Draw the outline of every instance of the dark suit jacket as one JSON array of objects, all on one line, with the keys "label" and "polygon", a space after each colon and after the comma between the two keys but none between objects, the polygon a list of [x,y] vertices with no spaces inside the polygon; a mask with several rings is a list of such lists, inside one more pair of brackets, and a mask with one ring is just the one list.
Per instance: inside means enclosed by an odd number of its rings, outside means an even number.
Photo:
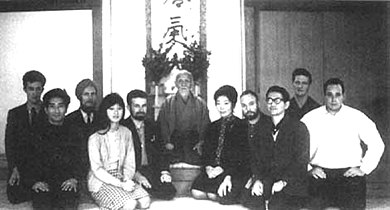
[{"label": "dark suit jacket", "polygon": [[[275,142],[273,139],[272,133],[273,129],[271,120],[263,121],[264,124],[260,126],[263,131],[253,144],[252,151],[255,163],[251,166],[256,179],[261,180],[264,184],[266,189],[270,190],[274,182],[281,180],[286,181],[288,185],[282,190],[289,195],[306,196],[307,194],[307,166],[309,162],[309,133],[305,125],[296,119],[285,116],[282,122]],[[271,192],[264,192],[269,194]]]},{"label": "dark suit jacket", "polygon": [[74,135],[73,142],[75,144],[79,147],[80,153],[77,155],[80,161],[81,167],[81,171],[85,179],[90,169],[90,165],[88,153],[88,142],[89,136],[93,134],[97,130],[98,122],[99,118],[97,112],[93,112],[93,120],[91,124],[86,124],[79,108],[71,113],[68,114],[65,118],[65,123],[69,128]]},{"label": "dark suit jacket", "polygon": [[75,139],[74,133],[66,124],[59,126],[51,125],[48,121],[44,121],[40,127],[35,139],[33,139],[34,145],[31,149],[34,156],[29,162],[31,170],[28,176],[28,181],[30,186],[37,182],[41,181],[49,183],[55,183],[62,182],[68,179],[73,178],[80,180],[81,176],[80,165],[80,161],[77,155],[80,153],[79,147],[74,143],[78,141]]},{"label": "dark suit jacket", "polygon": [[320,107],[320,104],[314,100],[314,99],[309,96],[308,97],[306,103],[300,108],[295,98],[293,96],[290,100],[290,105],[287,111],[287,113],[290,117],[294,117],[298,119],[299,120],[307,113],[316,108]]},{"label": "dark suit jacket", "polygon": [[24,168],[31,157],[31,147],[32,143],[31,140],[34,136],[37,130],[37,126],[45,119],[44,109],[42,108],[37,116],[36,124],[32,127],[29,122],[29,114],[27,108],[27,103],[24,104],[12,109],[8,112],[6,128],[5,133],[5,146],[9,172],[11,173],[14,167],[18,167],[19,172],[23,175],[24,171],[28,172],[28,169]]},{"label": "dark suit jacket", "polygon": [[[162,147],[161,142],[159,139],[159,135],[156,123],[151,120],[147,119],[144,121],[145,137],[145,144],[148,162],[149,166],[152,167],[153,171],[159,173],[164,170],[169,171],[169,162],[166,156],[162,151]],[[131,130],[132,134],[135,151],[136,161],[136,165],[137,171],[141,166],[141,157],[142,153],[141,146],[141,142],[136,128],[133,121],[130,117],[124,120],[123,124]]]},{"label": "dark suit jacket", "polygon": [[[230,175],[234,178],[246,178],[250,173],[250,151],[248,146],[247,133],[245,129],[245,122],[238,118],[234,116],[234,120],[226,127],[224,145],[221,156],[221,162],[220,166],[224,169],[222,176]],[[215,162],[216,155],[216,151],[218,146],[218,142],[222,119],[212,122],[209,126],[206,132],[205,138],[205,142],[203,148],[204,153],[202,157],[204,166],[217,166]]]}]

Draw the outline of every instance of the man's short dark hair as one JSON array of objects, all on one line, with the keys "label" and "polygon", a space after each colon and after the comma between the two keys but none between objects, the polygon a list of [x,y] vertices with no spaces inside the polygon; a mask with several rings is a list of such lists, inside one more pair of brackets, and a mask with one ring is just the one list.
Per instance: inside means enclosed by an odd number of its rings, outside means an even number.
[{"label": "man's short dark hair", "polygon": [[246,90],[240,95],[240,99],[241,98],[246,95],[253,95],[251,96],[255,97],[257,103],[258,101],[258,96],[254,91],[250,90]]},{"label": "man's short dark hair", "polygon": [[295,77],[301,75],[308,77],[309,81],[309,84],[311,84],[312,80],[312,76],[310,72],[307,69],[303,68],[298,68],[294,70],[292,75],[292,79],[293,83],[295,81]]},{"label": "man's short dark hair", "polygon": [[56,88],[47,92],[43,97],[43,105],[46,109],[48,107],[49,103],[49,101],[53,98],[62,98],[65,105],[66,105],[67,108],[70,102],[70,98],[66,91],[64,89]]},{"label": "man's short dark hair", "polygon": [[342,91],[343,95],[345,91],[344,87],[344,83],[341,79],[337,78],[332,78],[328,79],[324,84],[323,86],[324,96],[326,93],[327,87],[331,85],[340,85],[342,89]]},{"label": "man's short dark hair", "polygon": [[27,83],[39,82],[43,85],[41,86],[44,87],[46,82],[46,79],[44,75],[40,72],[35,70],[32,70],[25,73],[22,79],[23,81],[23,88],[25,88],[27,87]]},{"label": "man's short dark hair", "polygon": [[131,105],[132,99],[135,98],[143,98],[147,99],[147,93],[141,90],[137,89],[130,91],[127,95],[127,101],[128,105]]},{"label": "man's short dark hair", "polygon": [[282,96],[283,101],[286,102],[290,100],[290,96],[288,92],[285,88],[278,86],[272,86],[267,90],[266,94],[266,98],[268,97],[269,93],[274,92],[280,93]]}]

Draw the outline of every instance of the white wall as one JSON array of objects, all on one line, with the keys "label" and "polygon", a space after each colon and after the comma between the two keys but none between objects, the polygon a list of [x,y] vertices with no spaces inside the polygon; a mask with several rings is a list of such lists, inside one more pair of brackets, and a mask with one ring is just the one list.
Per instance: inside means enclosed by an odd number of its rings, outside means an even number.
[{"label": "white wall", "polygon": [[46,76],[47,82],[44,93],[53,88],[64,88],[71,97],[71,103],[69,108],[69,112],[77,108],[79,103],[74,94],[74,90],[77,83],[84,78],[92,78],[93,69],[92,56],[92,11],[78,10],[80,11],[57,11],[35,12],[18,12],[0,13],[0,81],[2,85],[2,91],[0,91],[0,153],[4,153],[4,134],[7,114],[8,110],[25,102],[26,98],[25,94],[22,89],[22,77],[26,71],[34,69],[40,71]]},{"label": "white wall", "polygon": [[[7,110],[25,101],[25,95],[22,89],[21,78],[26,71],[32,69],[38,70],[45,74],[48,80],[46,91],[55,87],[65,88],[73,99],[69,111],[76,109],[79,104],[74,95],[74,89],[77,83],[83,78],[92,78],[92,16],[91,11],[54,11],[52,12],[34,12],[0,13],[0,81],[4,84],[0,104],[0,153],[4,153],[4,130]],[[110,0],[103,3],[103,95],[113,92],[118,92],[124,99],[129,91],[136,88],[144,90],[145,86],[145,75],[142,60],[146,52],[145,1]],[[223,10],[219,1],[207,1],[207,47],[212,53],[210,57],[210,65],[208,73],[208,104],[210,111],[210,119],[215,120],[220,117],[215,108],[213,94],[221,86],[227,84],[234,86],[240,95],[244,87],[243,74],[242,32],[241,16],[242,0],[224,1]],[[241,110],[238,102],[235,114],[241,117]]]},{"label": "white wall", "polygon": [[[145,71],[142,65],[142,60],[146,52],[146,38],[145,15],[145,1],[111,0],[109,1],[103,1],[103,94],[104,96],[112,92],[118,92],[126,101],[126,96],[128,92],[134,89],[145,90]],[[126,117],[130,114],[126,109]]]},{"label": "white wall", "polygon": [[[103,95],[113,92],[118,92],[125,99],[127,93],[131,90],[136,88],[144,90],[145,84],[145,79],[144,68],[141,61],[146,52],[145,1],[112,0],[103,2]],[[212,53],[210,57],[210,65],[208,73],[208,106],[210,110],[210,119],[215,120],[220,117],[215,108],[213,96],[214,92],[221,86],[227,84],[234,86],[240,96],[244,86],[243,77],[243,58],[242,43],[243,39],[241,17],[242,0],[224,1],[223,10],[219,1],[207,1],[207,47]],[[236,116],[241,116],[241,109],[238,102],[235,110]],[[125,116],[129,116],[128,111]]]},{"label": "white wall", "polygon": [[[223,1],[222,5],[220,1],[207,1],[207,15],[206,19],[207,35],[207,48],[211,51],[210,62],[210,66],[208,70],[208,105],[210,112],[210,117],[212,121],[218,119],[219,115],[215,107],[215,103],[213,97],[215,92],[220,86],[228,84],[236,88],[239,96],[243,90],[244,84],[243,78],[244,72],[243,56],[242,44],[243,38],[242,33],[241,12],[242,0],[230,0],[228,1]],[[242,117],[241,109],[238,101],[235,111],[236,116]]]}]

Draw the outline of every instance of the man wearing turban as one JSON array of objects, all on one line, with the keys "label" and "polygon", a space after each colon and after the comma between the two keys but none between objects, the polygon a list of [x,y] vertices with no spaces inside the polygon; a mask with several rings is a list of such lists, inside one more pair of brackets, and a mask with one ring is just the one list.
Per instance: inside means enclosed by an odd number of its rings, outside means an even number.
[{"label": "man wearing turban", "polygon": [[77,98],[80,102],[80,107],[76,110],[66,116],[65,123],[67,123],[78,138],[76,138],[78,142],[74,142],[80,149],[79,159],[82,167],[79,169],[82,176],[80,184],[81,195],[88,194],[87,185],[87,177],[90,167],[89,163],[88,148],[88,139],[90,135],[94,133],[97,125],[97,118],[98,118],[96,110],[97,104],[97,86],[92,80],[88,79],[82,79],[77,85],[75,90],[75,94]]}]

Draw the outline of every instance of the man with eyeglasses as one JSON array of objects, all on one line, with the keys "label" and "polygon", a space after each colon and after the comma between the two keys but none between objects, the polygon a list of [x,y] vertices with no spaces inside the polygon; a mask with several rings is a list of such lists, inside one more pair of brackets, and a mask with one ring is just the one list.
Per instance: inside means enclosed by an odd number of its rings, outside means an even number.
[{"label": "man with eyeglasses", "polygon": [[[313,110],[305,115],[302,120],[306,125],[310,133],[310,159],[309,172],[311,176],[310,183],[310,193],[313,197],[310,205],[311,209],[324,209],[328,207],[334,207],[345,209],[363,210],[366,206],[366,175],[370,174],[377,166],[384,151],[384,144],[374,122],[363,113],[358,110],[344,104],[345,94],[344,82],[338,78],[331,78],[324,83],[323,88],[325,105]],[[366,146],[368,150],[364,151],[361,145],[362,141]]]},{"label": "man with eyeglasses", "polygon": [[320,106],[320,104],[313,99],[313,98],[309,96],[309,92],[310,86],[312,82],[312,77],[311,73],[307,70],[303,68],[298,68],[293,71],[292,78],[292,83],[294,90],[294,96],[290,100],[290,105],[287,111],[289,115],[298,119],[302,118],[304,114]]},{"label": "man with eyeglasses", "polygon": [[[252,197],[259,200],[264,208],[268,205],[270,209],[300,209],[304,207],[308,197],[307,190],[308,183],[307,180],[307,165],[309,161],[309,134],[305,125],[296,119],[285,114],[290,104],[288,91],[284,88],[279,86],[271,86],[266,93],[266,98],[267,108],[272,119],[264,122],[262,128],[262,135],[253,142],[252,147],[253,164],[252,162],[253,183],[249,183]],[[261,206],[254,209],[262,209]]]}]

